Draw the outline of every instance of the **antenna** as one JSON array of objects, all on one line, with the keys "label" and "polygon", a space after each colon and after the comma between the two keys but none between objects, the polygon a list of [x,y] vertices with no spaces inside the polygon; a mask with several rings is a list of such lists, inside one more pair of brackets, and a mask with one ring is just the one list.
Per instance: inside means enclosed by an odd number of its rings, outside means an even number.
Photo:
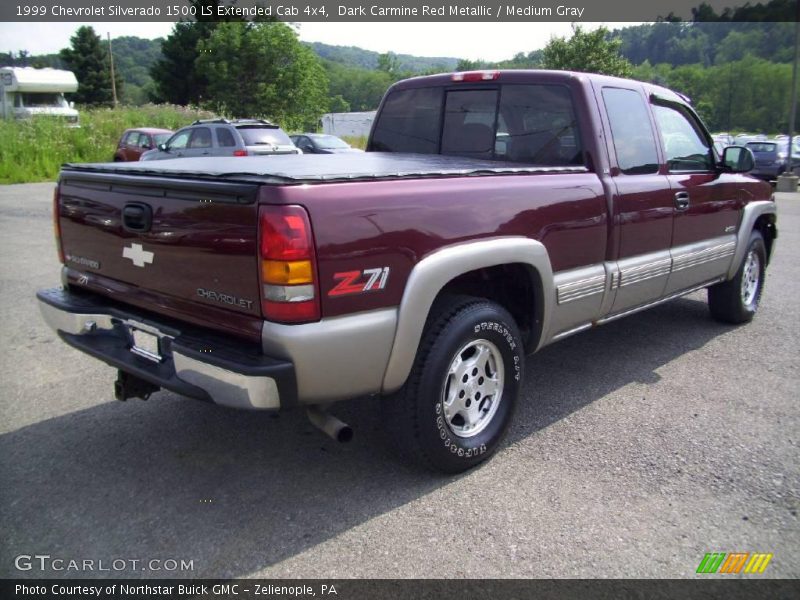
[{"label": "antenna", "polygon": [[117,107],[118,103],[116,88],[114,65],[112,46],[110,35],[110,32],[107,32],[108,45],[110,62],[110,68],[112,91],[113,103],[115,108]]}]

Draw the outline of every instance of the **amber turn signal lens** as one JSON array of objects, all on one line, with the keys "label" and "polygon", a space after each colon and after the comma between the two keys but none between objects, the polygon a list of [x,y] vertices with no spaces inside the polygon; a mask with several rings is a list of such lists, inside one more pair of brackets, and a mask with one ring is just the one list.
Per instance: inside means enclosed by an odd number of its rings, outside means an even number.
[{"label": "amber turn signal lens", "polygon": [[279,285],[294,285],[309,284],[313,282],[312,269],[312,264],[311,260],[291,261],[266,260],[262,262],[262,279],[264,283]]}]

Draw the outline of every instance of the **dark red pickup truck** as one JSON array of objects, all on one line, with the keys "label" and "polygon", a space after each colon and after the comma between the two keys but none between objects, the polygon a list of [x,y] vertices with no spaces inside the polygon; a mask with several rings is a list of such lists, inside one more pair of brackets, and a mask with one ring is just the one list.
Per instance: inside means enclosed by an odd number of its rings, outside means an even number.
[{"label": "dark red pickup truck", "polygon": [[302,404],[317,425],[343,440],[350,430],[324,410],[332,402],[361,395],[381,396],[387,424],[412,456],[435,468],[455,473],[480,463],[495,451],[512,417],[522,379],[525,356],[563,337],[705,287],[713,317],[736,323],[748,322],[756,311],[776,233],[776,209],[770,186],[745,174],[754,165],[750,151],[733,146],[717,157],[711,138],[686,99],[666,89],[633,81],[578,73],[543,71],[503,71],[437,75],[398,82],[388,91],[379,109],[366,154],[183,159],[129,164],[76,164],[63,167],[54,201],[55,226],[63,265],[62,286],[37,294],[44,317],[65,342],[119,369],[117,397],[146,397],[159,388],[237,408],[276,410]]}]

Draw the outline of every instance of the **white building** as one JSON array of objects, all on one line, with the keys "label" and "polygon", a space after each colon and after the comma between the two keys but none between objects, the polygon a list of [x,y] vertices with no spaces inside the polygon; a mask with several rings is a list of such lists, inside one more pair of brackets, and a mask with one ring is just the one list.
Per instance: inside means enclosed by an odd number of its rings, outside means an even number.
[{"label": "white building", "polygon": [[323,115],[321,120],[323,133],[339,136],[360,137],[365,137],[369,135],[376,114],[376,110],[366,112],[328,113]]}]

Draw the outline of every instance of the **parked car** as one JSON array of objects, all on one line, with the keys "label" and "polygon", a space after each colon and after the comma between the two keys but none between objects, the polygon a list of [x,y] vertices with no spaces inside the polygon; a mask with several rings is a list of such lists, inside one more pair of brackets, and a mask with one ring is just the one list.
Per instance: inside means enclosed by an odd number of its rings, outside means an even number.
[{"label": "parked car", "polygon": [[740,133],[736,135],[734,139],[733,143],[740,146],[745,145],[750,142],[761,141],[767,140],[767,136],[763,134]]},{"label": "parked car", "polygon": [[[754,176],[767,181],[774,180],[788,168],[788,140],[769,140],[765,141],[747,142],[746,147],[752,151],[755,159],[755,169],[750,173]],[[793,165],[800,163],[800,147],[793,143],[792,159],[793,157]]]},{"label": "parked car", "polygon": [[711,135],[713,139],[715,143],[717,142],[721,144],[723,148],[734,144],[734,137],[726,132],[722,132]]},{"label": "parked car", "polygon": [[339,137],[327,134],[305,133],[289,136],[295,145],[305,153],[310,154],[332,154],[352,152],[362,152],[362,150],[352,147]]},{"label": "parked car", "polygon": [[214,119],[212,120],[199,120],[179,130],[168,140],[153,150],[142,155],[141,160],[158,160],[190,157],[213,156],[251,156],[285,154],[298,154],[302,153],[292,142],[285,132],[277,125],[265,120],[255,119],[240,119],[236,120]]},{"label": "parked car", "polygon": [[128,129],[122,134],[113,158],[115,162],[139,161],[144,152],[155,148],[159,145],[167,141],[174,132],[168,129],[150,128],[139,128],[135,129]]}]

